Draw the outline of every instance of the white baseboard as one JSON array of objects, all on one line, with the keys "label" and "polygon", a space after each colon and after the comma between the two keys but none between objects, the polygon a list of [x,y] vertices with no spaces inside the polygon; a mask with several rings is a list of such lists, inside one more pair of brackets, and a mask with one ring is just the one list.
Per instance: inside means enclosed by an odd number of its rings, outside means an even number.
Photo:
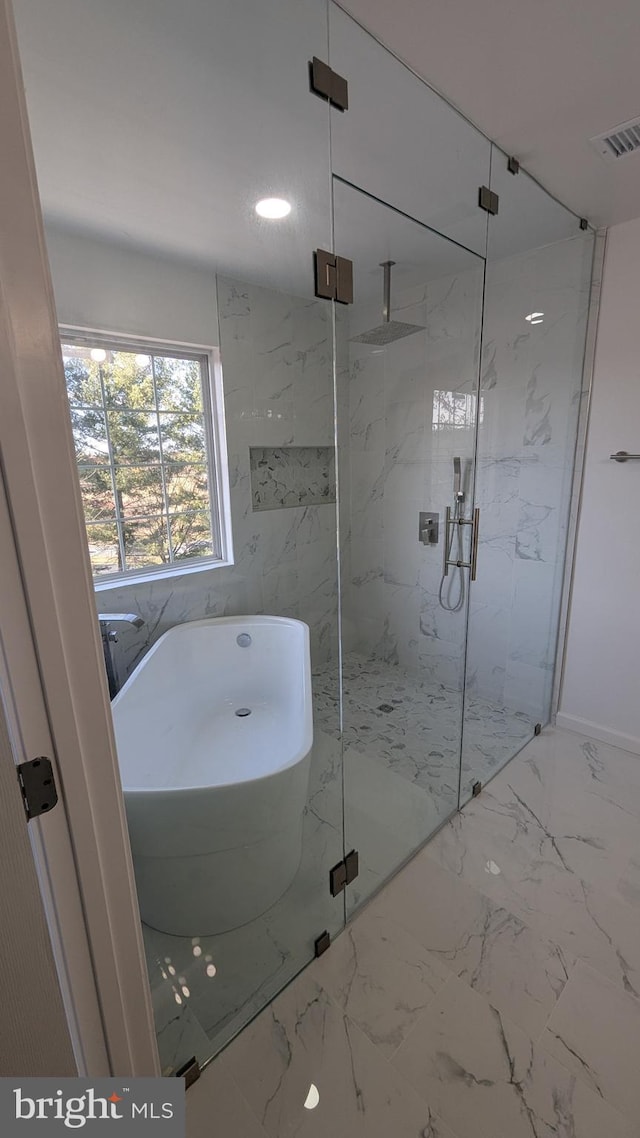
[{"label": "white baseboard", "polygon": [[558,712],[556,718],[556,726],[583,735],[592,737],[598,740],[620,748],[632,753],[640,755],[640,738],[622,733],[584,719]]}]

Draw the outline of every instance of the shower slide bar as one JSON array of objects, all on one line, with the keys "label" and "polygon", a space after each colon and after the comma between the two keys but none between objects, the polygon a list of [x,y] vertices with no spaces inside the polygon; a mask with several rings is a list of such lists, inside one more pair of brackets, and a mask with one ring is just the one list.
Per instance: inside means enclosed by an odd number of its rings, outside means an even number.
[{"label": "shower slide bar", "polygon": [[629,460],[640,460],[640,454],[631,454],[625,451],[621,450],[609,456],[611,460],[618,462],[625,462]]},{"label": "shower slide bar", "polygon": [[[469,519],[459,518],[452,518],[451,507],[447,506],[445,516],[444,551],[444,575],[447,576],[451,566],[459,568],[468,568],[472,571],[470,577],[472,581],[476,581],[479,532],[479,525],[480,509],[476,507],[473,512],[473,518]],[[450,560],[448,554],[451,547],[450,542],[451,525],[472,526],[471,547],[471,554],[470,561]]]}]

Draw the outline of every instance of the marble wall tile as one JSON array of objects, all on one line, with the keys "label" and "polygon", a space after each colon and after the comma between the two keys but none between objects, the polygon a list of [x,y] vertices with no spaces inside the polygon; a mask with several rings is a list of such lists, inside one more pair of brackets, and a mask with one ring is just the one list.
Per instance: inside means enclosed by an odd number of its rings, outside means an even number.
[{"label": "marble wall tile", "polygon": [[[337,578],[327,570],[338,554],[336,512],[334,504],[312,505],[316,500],[331,504],[335,497],[334,447],[333,346],[329,307],[324,302],[289,296],[244,282],[222,279],[218,281],[219,322],[229,460],[234,565],[135,585],[121,584],[96,595],[100,611],[138,611],[146,623],[139,632],[123,631],[113,651],[121,683],[159,636],[175,624],[206,617],[270,611],[310,621],[315,662],[337,651]],[[269,499],[290,498],[291,509],[253,512],[250,455],[252,446],[257,454],[291,447],[300,463],[281,463],[285,475],[281,495],[274,478],[265,480],[263,491]],[[310,582],[305,572],[314,558],[321,567]],[[327,516],[321,523],[312,517],[318,509]]]},{"label": "marble wall tile", "polygon": [[[419,610],[424,631],[446,627],[437,597],[441,566],[440,548],[426,565],[410,519],[417,507],[443,510],[452,497],[452,455],[468,459],[473,451],[474,415],[480,412],[477,502],[481,509],[479,574],[472,593],[485,617],[471,622],[469,641],[470,677],[475,695],[485,699],[509,700],[509,709],[545,720],[551,681],[573,455],[574,436],[580,399],[583,329],[588,283],[582,243],[578,240],[537,250],[489,267],[480,405],[468,404],[469,424],[461,429],[433,422],[435,399],[445,417],[451,393],[475,392],[478,344],[476,275],[469,273],[396,293],[395,307],[404,317],[424,326],[425,331],[376,352],[362,345],[350,345],[351,369],[343,376],[349,387],[351,409],[349,449],[343,459],[351,473],[350,500],[342,499],[342,514],[349,517],[352,544],[362,537],[385,540],[384,569],[387,584],[415,587],[415,566],[419,565],[418,582],[426,591]],[[395,635],[386,589],[370,594],[366,608],[356,599],[359,585],[345,590],[344,614],[355,644],[375,645],[376,618],[387,650]],[[440,671],[432,645],[420,646],[431,679],[448,684],[461,684],[459,665],[452,666],[450,649],[443,650]],[[536,296],[547,316],[542,326],[530,327],[523,319]],[[349,313],[355,328],[374,320],[371,311]],[[496,624],[495,634],[484,637],[490,620]],[[450,643],[458,637],[441,632],[439,638]],[[368,632],[357,636],[362,621]],[[467,484],[468,503],[474,487]]]}]

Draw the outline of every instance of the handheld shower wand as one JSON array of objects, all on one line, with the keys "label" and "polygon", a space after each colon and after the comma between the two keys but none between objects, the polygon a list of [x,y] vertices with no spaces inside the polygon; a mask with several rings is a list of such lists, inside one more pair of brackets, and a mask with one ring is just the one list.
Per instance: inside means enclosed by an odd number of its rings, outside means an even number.
[{"label": "handheld shower wand", "polygon": [[[457,533],[458,547],[458,560],[463,561],[462,527],[459,523],[462,508],[465,498],[465,492],[462,486],[462,470],[460,455],[452,458],[454,475],[453,484],[454,508],[449,547],[446,552],[446,560],[451,561],[453,547]],[[465,596],[465,585],[464,572],[462,568],[458,568],[457,574],[452,574],[449,578],[449,586],[445,597],[444,592],[445,577],[443,573],[440,584],[439,595],[439,602],[442,608],[451,612],[457,612],[461,610],[464,604]],[[458,598],[453,600],[453,590],[457,578],[458,582]]]},{"label": "handheld shower wand", "polygon": [[454,491],[454,503],[460,503],[464,502],[465,495],[464,490],[461,489],[461,460],[459,456],[453,457],[454,479],[453,489]]}]

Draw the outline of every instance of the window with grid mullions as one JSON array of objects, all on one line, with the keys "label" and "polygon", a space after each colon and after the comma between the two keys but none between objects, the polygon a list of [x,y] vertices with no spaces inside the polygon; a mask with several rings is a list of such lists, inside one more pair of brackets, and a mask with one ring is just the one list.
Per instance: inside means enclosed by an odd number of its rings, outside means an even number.
[{"label": "window with grid mullions", "polygon": [[95,578],[128,577],[190,563],[221,558],[219,503],[216,482],[214,407],[215,393],[211,385],[210,356],[158,345],[127,343],[104,338],[63,333],[62,351],[91,562]]}]

